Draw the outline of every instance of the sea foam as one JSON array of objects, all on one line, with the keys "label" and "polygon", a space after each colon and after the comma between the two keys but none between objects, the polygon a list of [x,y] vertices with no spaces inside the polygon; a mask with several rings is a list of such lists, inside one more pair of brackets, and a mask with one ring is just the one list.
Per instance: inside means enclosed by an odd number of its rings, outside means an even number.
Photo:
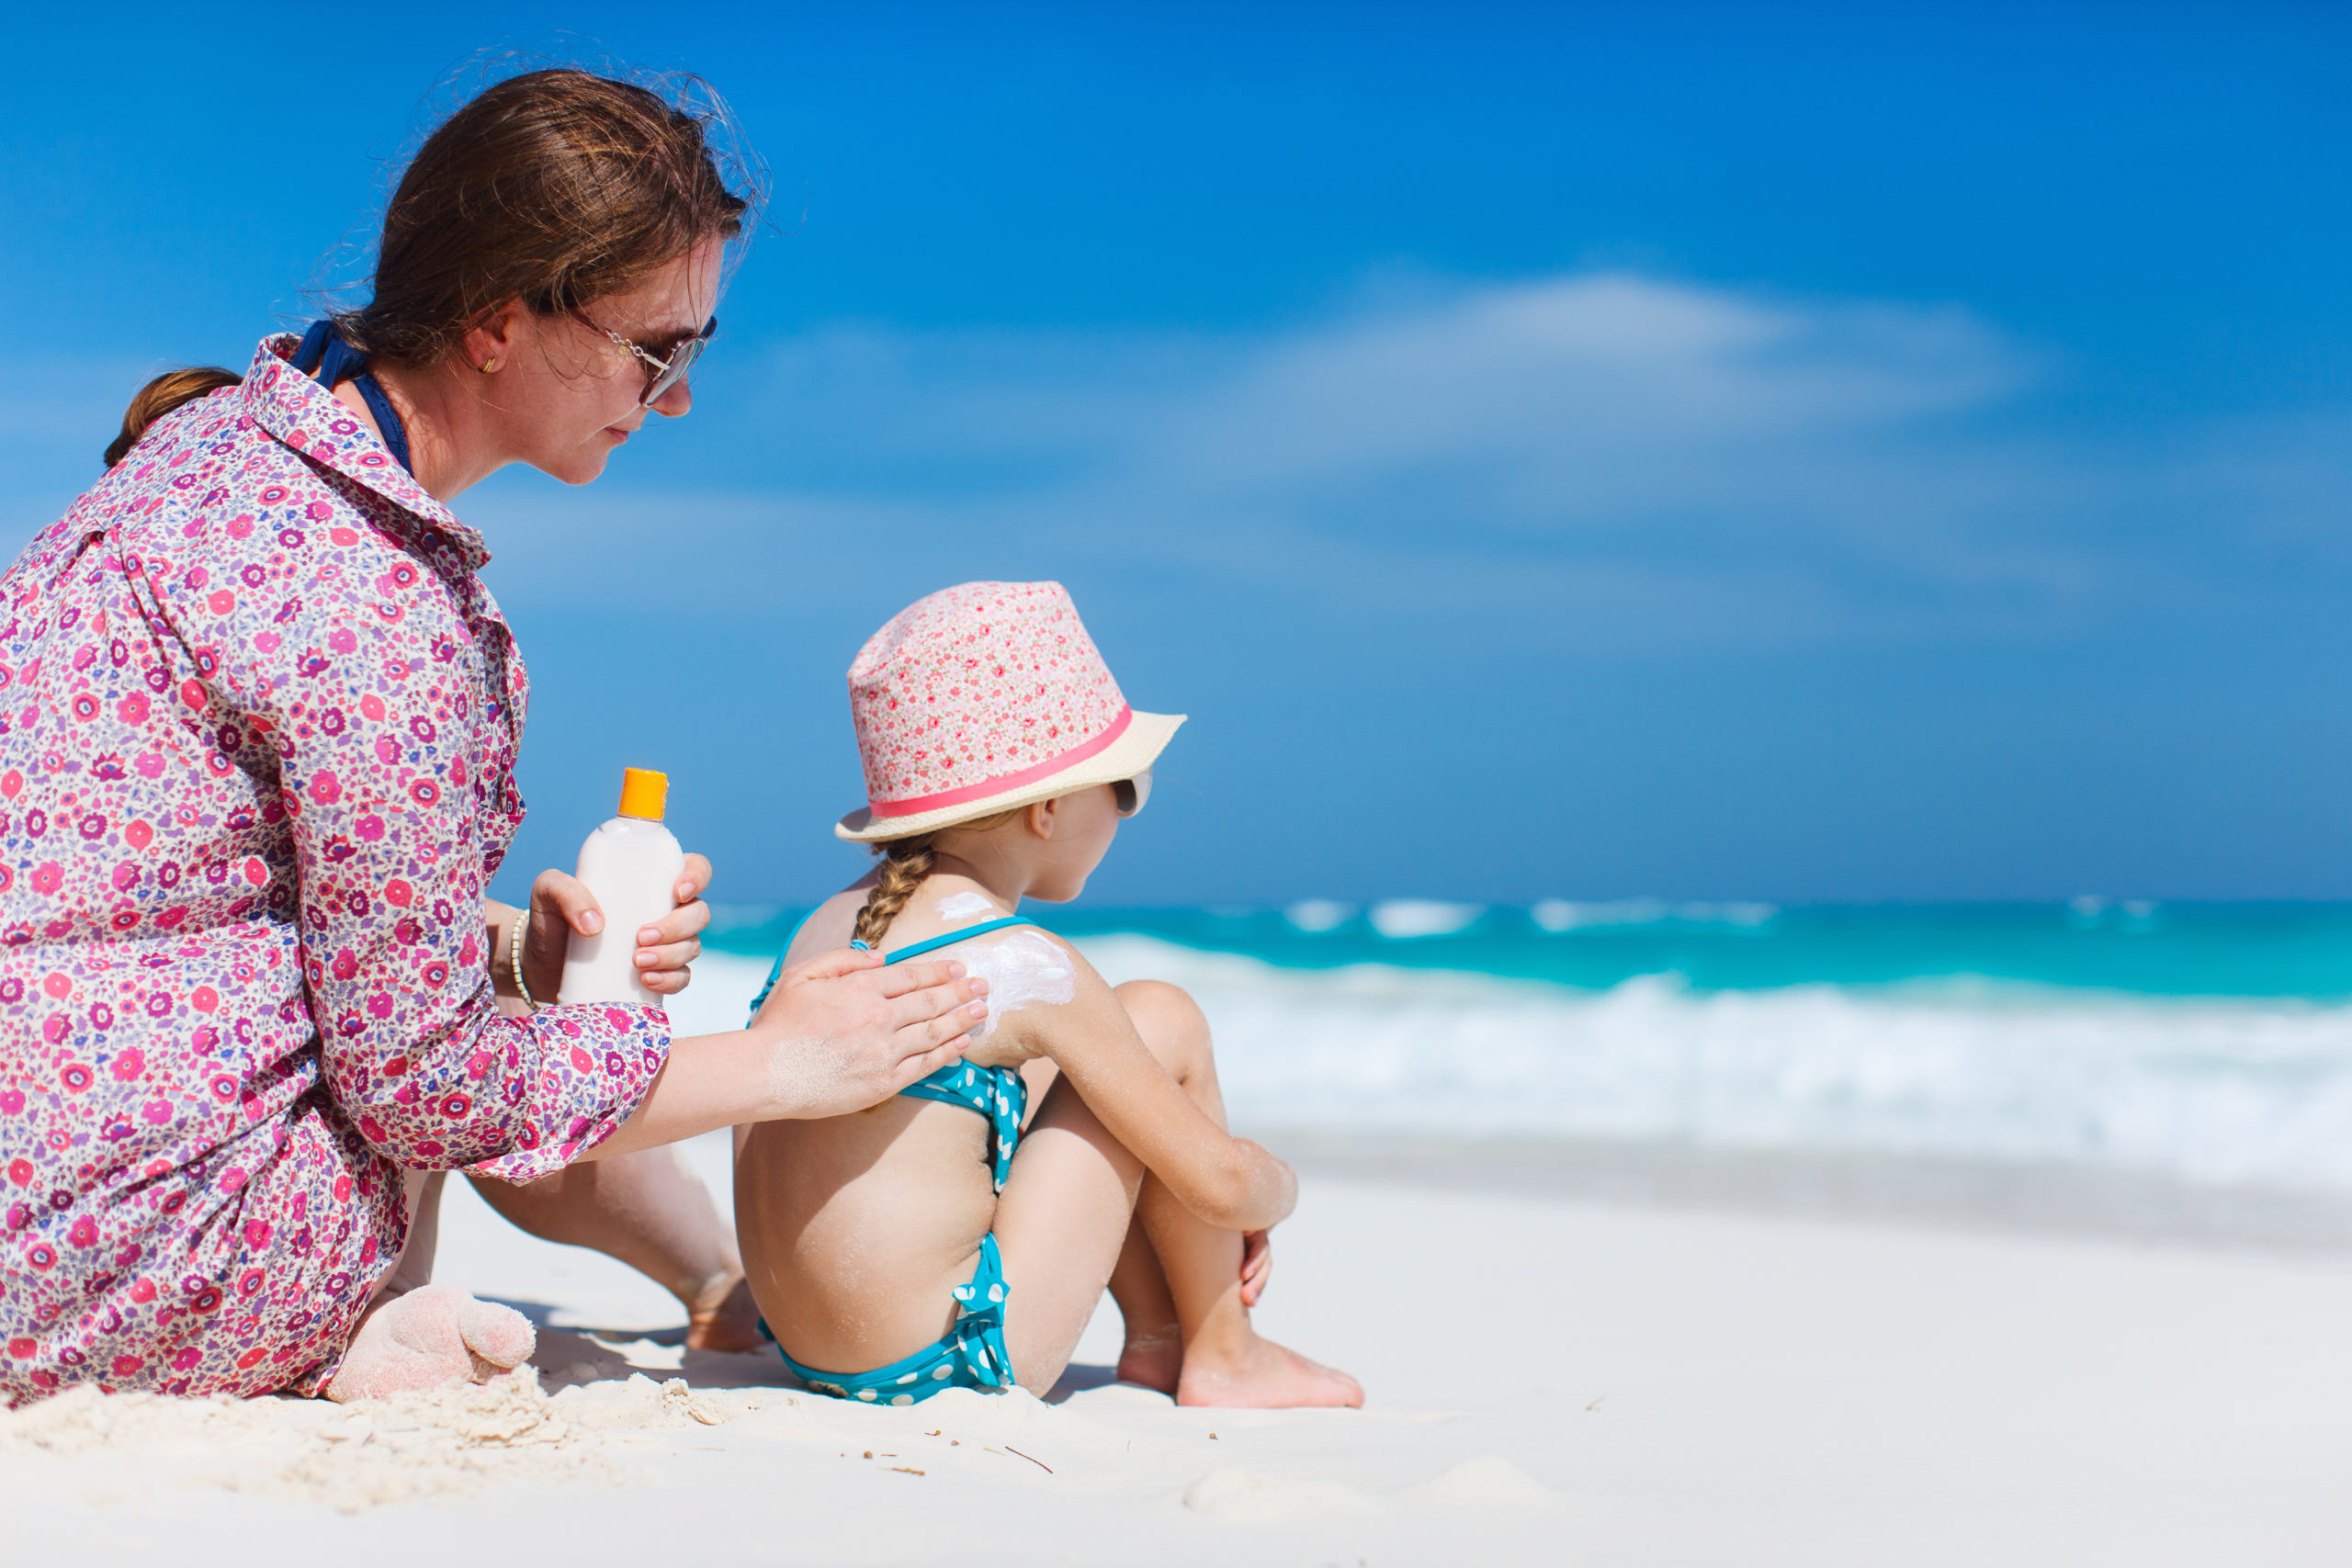
[{"label": "sea foam", "polygon": [[[1673,1141],[1699,1147],[2069,1164],[2206,1183],[2352,1190],[2352,1006],[2290,999],[2167,998],[1967,979],[1848,987],[1820,985],[1698,993],[1668,976],[1643,976],[1600,990],[1377,964],[1305,971],[1131,934],[1081,938],[1075,945],[1111,981],[1156,976],[1186,987],[1212,1021],[1227,1105],[1237,1124],[1350,1133]],[[727,954],[706,954],[675,1017],[682,1032],[738,1027],[766,965]]]}]

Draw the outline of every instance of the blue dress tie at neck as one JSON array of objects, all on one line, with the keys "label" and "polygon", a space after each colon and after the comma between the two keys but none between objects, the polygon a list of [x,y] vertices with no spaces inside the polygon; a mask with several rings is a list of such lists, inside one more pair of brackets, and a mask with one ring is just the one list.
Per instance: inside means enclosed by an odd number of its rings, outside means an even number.
[{"label": "blue dress tie at neck", "polygon": [[378,379],[368,370],[368,357],[344,342],[334,331],[333,321],[321,321],[312,324],[299,344],[292,362],[296,369],[311,376],[331,391],[344,380],[352,380],[376,422],[387,449],[411,476],[414,477],[405,429]]}]

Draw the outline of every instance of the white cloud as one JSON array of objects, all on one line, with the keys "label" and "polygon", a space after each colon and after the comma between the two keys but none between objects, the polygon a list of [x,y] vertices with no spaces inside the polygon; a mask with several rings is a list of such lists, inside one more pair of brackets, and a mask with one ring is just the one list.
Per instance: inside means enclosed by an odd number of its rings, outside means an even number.
[{"label": "white cloud", "polygon": [[[1370,474],[1474,465],[1535,481],[1517,486],[1532,503],[1581,502],[1573,483],[1603,473],[1613,493],[1668,499],[1690,479],[1650,467],[1659,457],[1741,449],[1763,459],[1775,444],[1877,432],[1974,404],[2015,381],[2014,355],[1958,316],[1856,310],[1806,311],[1627,277],[1596,277],[1479,291],[1409,314],[1356,320],[1267,345],[1210,399],[1182,411],[1152,441],[1164,472],[1179,471],[1213,454],[1226,460],[1217,477],[1242,484],[1299,479],[1351,482]],[[1645,470],[1628,486],[1632,461]]]}]

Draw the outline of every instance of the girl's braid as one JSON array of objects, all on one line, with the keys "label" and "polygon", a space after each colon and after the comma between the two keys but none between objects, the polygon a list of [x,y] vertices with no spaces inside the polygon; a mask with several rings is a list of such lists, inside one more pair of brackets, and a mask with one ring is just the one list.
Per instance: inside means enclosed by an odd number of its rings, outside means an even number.
[{"label": "girl's braid", "polygon": [[933,869],[935,859],[933,836],[928,834],[908,839],[891,840],[876,847],[880,859],[873,886],[855,920],[854,935],[871,948],[878,948],[889,927]]}]

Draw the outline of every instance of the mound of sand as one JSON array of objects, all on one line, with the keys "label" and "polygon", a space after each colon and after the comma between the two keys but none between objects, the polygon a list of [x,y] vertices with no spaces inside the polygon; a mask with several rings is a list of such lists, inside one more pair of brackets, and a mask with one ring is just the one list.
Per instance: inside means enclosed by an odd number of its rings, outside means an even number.
[{"label": "mound of sand", "polygon": [[[468,1495],[492,1484],[610,1479],[608,1449],[636,1434],[695,1425],[718,1426],[760,1405],[760,1392],[695,1391],[680,1378],[660,1382],[644,1376],[545,1392],[537,1371],[527,1366],[482,1384],[459,1383],[347,1405],[292,1398],[185,1400],[82,1388],[17,1412],[0,1412],[0,1456],[52,1455],[119,1472],[111,1490],[162,1485],[213,1487],[356,1512],[374,1506]],[[103,1501],[110,1489],[103,1480],[90,1495]]]}]

